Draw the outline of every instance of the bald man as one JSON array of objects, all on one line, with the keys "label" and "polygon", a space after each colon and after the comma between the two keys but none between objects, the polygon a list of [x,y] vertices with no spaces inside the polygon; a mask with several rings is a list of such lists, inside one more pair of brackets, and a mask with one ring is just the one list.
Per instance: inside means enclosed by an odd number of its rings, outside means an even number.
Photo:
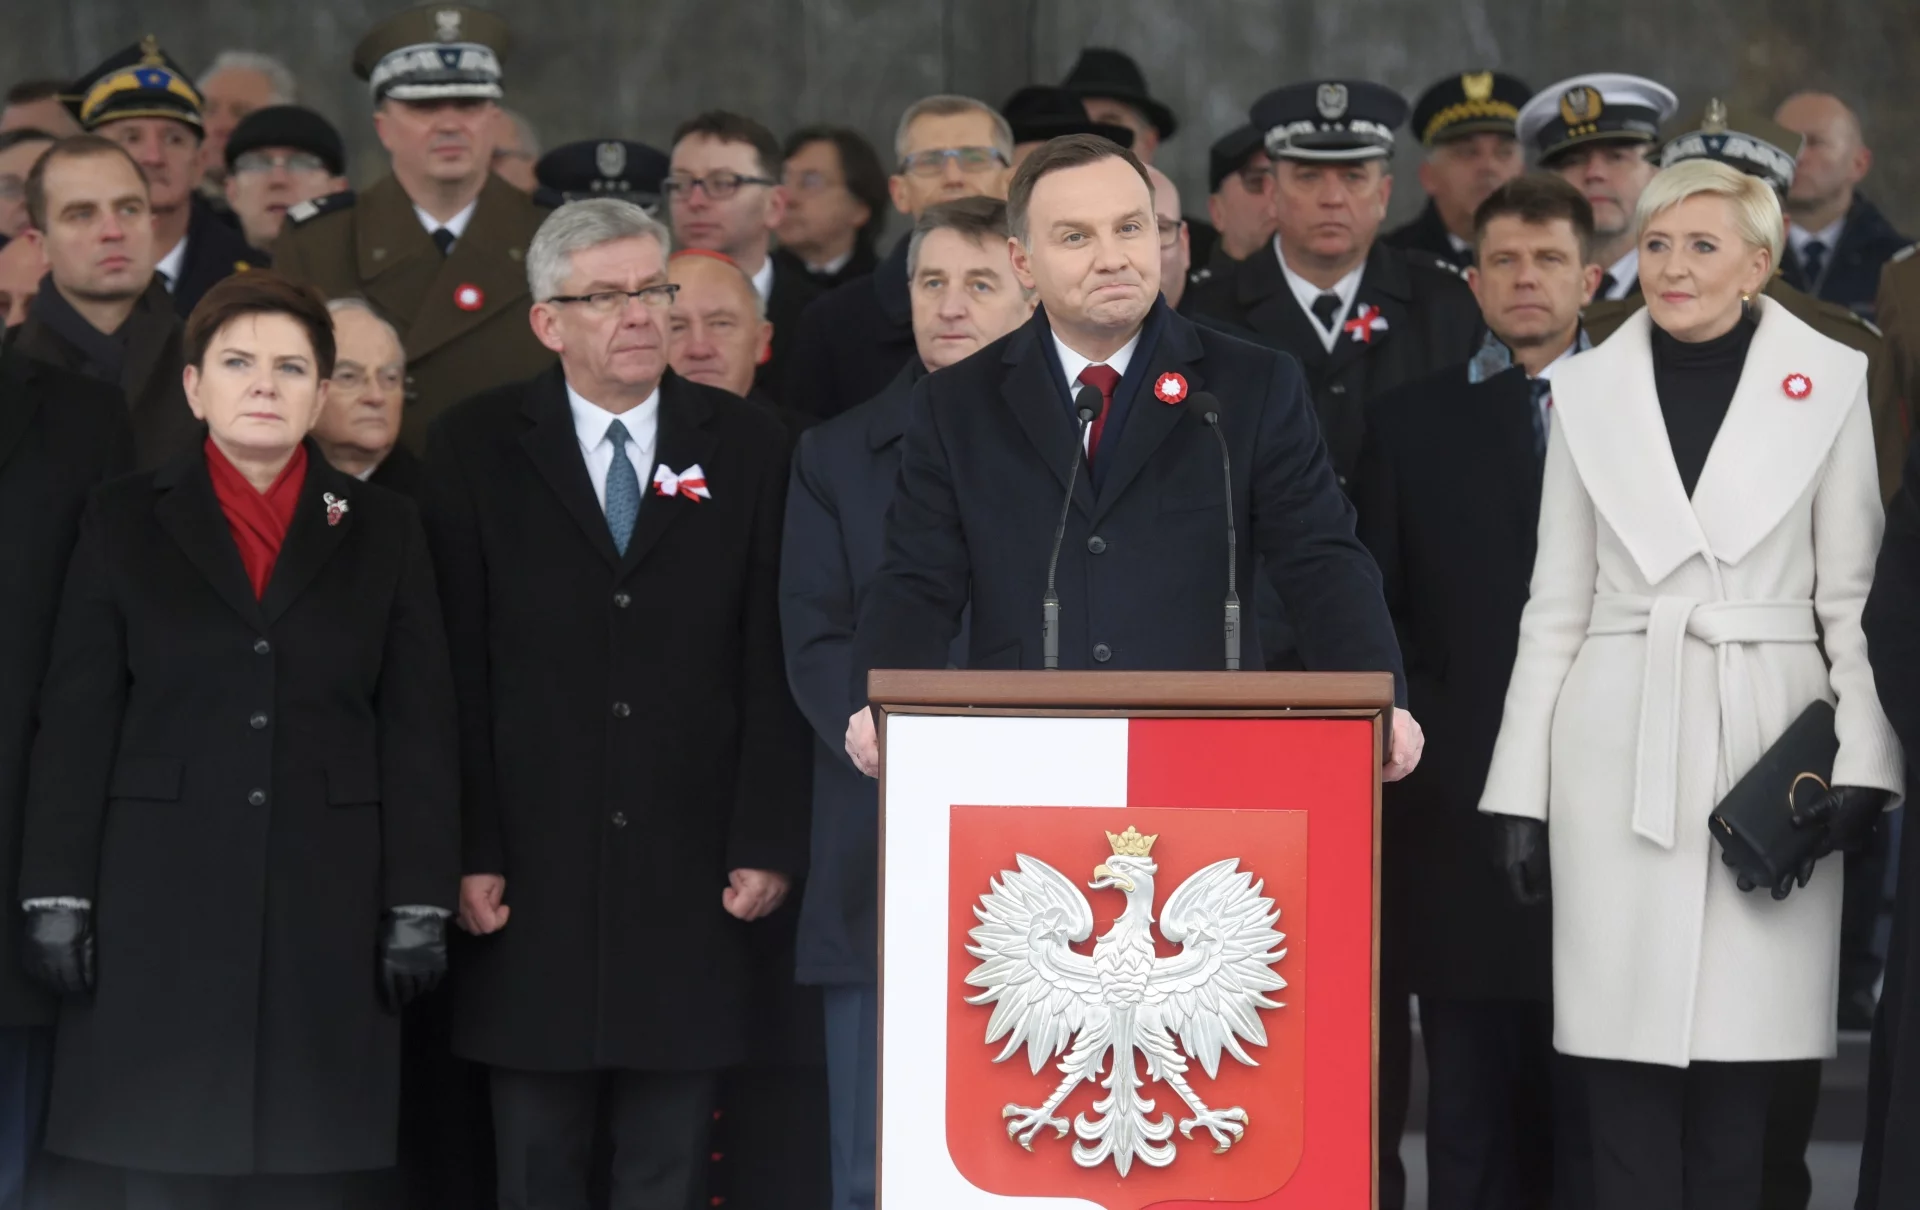
[{"label": "bald man", "polygon": [[1857,188],[1872,166],[1873,154],[1865,142],[1857,114],[1832,94],[1809,91],[1790,96],[1776,111],[1775,121],[1805,138],[1787,203],[1790,250],[1781,268],[1788,282],[1802,291],[1845,306],[1867,319],[1873,319],[1881,268],[1911,240],[1897,231]]},{"label": "bald man", "polygon": [[1152,183],[1154,204],[1160,249],[1162,291],[1169,306],[1178,310],[1186,292],[1191,264],[1190,235],[1186,221],[1182,216],[1181,201],[1177,186],[1161,169],[1149,164],[1146,168]]},{"label": "bald man", "polygon": [[756,369],[769,358],[774,325],[765,318],[764,302],[740,265],[722,255],[698,250],[683,250],[672,257],[667,270],[670,282],[681,287],[670,309],[668,362],[677,375],[746,397],[752,396]]}]

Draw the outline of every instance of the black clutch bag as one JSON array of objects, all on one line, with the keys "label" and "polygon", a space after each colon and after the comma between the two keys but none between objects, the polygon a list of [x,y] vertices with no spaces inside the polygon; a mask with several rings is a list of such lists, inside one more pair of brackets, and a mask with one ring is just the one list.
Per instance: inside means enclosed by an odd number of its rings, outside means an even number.
[{"label": "black clutch bag", "polygon": [[1800,715],[1715,808],[1709,818],[1710,831],[1729,856],[1731,866],[1761,887],[1773,886],[1795,871],[1821,840],[1823,828],[1795,828],[1793,818],[1796,808],[1809,806],[1827,791],[1838,747],[1833,705],[1817,700]]}]

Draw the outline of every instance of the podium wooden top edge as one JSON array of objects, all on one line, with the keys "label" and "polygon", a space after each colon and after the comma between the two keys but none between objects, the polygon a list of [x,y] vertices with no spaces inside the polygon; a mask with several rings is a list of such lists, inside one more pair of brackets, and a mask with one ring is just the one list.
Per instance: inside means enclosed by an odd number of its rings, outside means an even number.
[{"label": "podium wooden top edge", "polygon": [[1388,672],[1303,673],[1299,672],[1211,672],[924,670],[873,669],[868,675],[869,701],[884,710],[893,707],[975,707],[979,708],[1236,710],[1283,709],[1344,710],[1388,709],[1393,703],[1393,678]]}]

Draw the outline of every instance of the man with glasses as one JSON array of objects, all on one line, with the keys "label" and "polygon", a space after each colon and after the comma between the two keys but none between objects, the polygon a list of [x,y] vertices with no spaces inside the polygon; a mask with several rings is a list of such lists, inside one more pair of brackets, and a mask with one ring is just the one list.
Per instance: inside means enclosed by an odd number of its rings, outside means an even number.
[{"label": "man with glasses", "polygon": [[1170,177],[1150,163],[1146,168],[1152,187],[1161,268],[1160,289],[1169,307],[1179,310],[1186,291],[1191,260],[1190,239],[1186,220],[1181,216],[1179,190]]},{"label": "man with glasses", "polygon": [[661,188],[668,203],[674,237],[679,247],[704,249],[726,255],[748,275],[773,327],[771,358],[756,371],[755,384],[778,401],[782,370],[793,345],[802,312],[822,291],[802,265],[772,256],[772,236],[786,214],[787,192],[780,179],[782,160],[780,145],[770,130],[752,119],[724,111],[708,111],[684,122],[674,134],[669,174]]},{"label": "man with glasses", "polygon": [[503,20],[487,11],[451,4],[408,9],[378,24],[354,49],[354,71],[369,86],[376,134],[390,155],[392,174],[358,195],[338,192],[293,206],[275,247],[276,270],[331,297],[364,297],[395,325],[402,338],[409,365],[401,442],[419,452],[431,422],[455,402],[504,383],[521,381],[552,361],[522,320],[529,302],[524,263],[529,241],[546,211],[491,171],[502,86],[501,60],[512,40]]},{"label": "man with glasses", "polygon": [[825,290],[870,274],[879,262],[875,248],[888,201],[887,174],[870,142],[847,126],[808,126],[790,135],[785,145],[784,180],[788,197],[788,208],[776,232],[781,248],[775,256],[796,258]]},{"label": "man with glasses", "polygon": [[[908,239],[902,238],[870,276],[839,287],[822,297],[804,313],[784,378],[782,403],[825,419],[877,395],[896,376],[915,351],[907,267]],[[896,169],[887,186],[896,210],[917,220],[929,205],[970,195],[1005,199],[1014,145],[1012,130],[998,111],[969,97],[943,94],[925,98],[908,107],[897,126],[894,149]]]},{"label": "man with glasses", "polygon": [[464,757],[462,927],[476,936],[455,989],[454,1050],[490,1067],[501,1207],[586,1207],[598,1136],[610,1139],[610,1210],[681,1210],[701,1191],[718,1072],[747,1058],[756,923],[779,909],[808,852],[809,733],[787,690],[776,592],[789,443],[778,422],[754,404],[669,371],[667,230],[631,202],[600,199],[568,203],[548,217],[526,252],[533,332],[561,363],[527,382],[489,392],[456,408],[434,429],[422,506],[447,617]]},{"label": "man with glasses", "polygon": [[226,197],[249,243],[266,248],[278,237],[288,211],[303,202],[347,190],[344,144],[338,132],[324,117],[309,109],[288,105],[257,109],[241,120],[226,141],[224,187]]},{"label": "man with glasses", "polygon": [[1275,227],[1273,198],[1274,166],[1264,147],[1264,132],[1248,124],[1223,135],[1209,148],[1209,182],[1208,215],[1219,237],[1195,275],[1196,284],[1226,272],[1270,243]]}]

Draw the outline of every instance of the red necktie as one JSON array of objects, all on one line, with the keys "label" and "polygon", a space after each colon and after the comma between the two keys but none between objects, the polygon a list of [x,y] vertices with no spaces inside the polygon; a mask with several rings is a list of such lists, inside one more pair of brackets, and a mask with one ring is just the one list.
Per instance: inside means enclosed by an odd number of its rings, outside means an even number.
[{"label": "red necktie", "polygon": [[1083,369],[1078,378],[1079,383],[1097,388],[1103,396],[1103,409],[1091,424],[1087,448],[1088,463],[1091,467],[1112,408],[1115,390],[1123,377],[1111,367],[1103,364],[1093,364]]}]

